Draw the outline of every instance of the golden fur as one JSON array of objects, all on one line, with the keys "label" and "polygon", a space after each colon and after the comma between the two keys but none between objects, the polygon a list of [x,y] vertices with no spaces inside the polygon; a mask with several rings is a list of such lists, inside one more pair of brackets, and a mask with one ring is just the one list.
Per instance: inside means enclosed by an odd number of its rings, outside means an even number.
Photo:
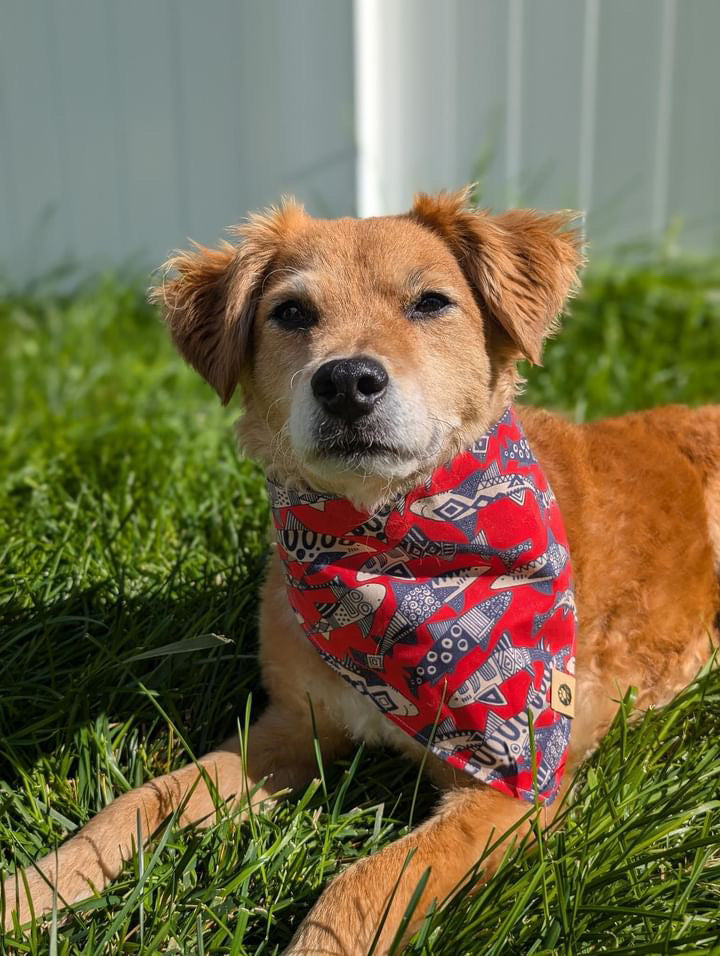
[{"label": "golden fur", "polygon": [[[315,221],[293,202],[250,219],[234,243],[178,255],[168,263],[169,277],[155,290],[178,348],[227,402],[240,384],[246,409],[239,430],[244,445],[279,480],[342,494],[368,509],[397,494],[487,429],[520,387],[515,362],[523,355],[539,362],[542,344],[574,288],[583,253],[567,215],[514,211],[495,217],[466,209],[464,194],[419,197],[409,215],[366,220]],[[566,780],[603,736],[628,685],[638,687],[638,708],[662,705],[691,680],[717,640],[720,554],[720,408],[671,407],[578,427],[539,409],[521,408],[523,426],[560,502],[571,546],[578,601],[577,703]],[[245,784],[266,780],[252,798],[259,802],[286,788],[302,786],[316,771],[308,693],[325,761],[349,750],[354,739],[388,743],[415,758],[423,751],[330,670],[304,638],[287,602],[279,560],[273,555],[263,589],[260,634],[261,673],[271,703],[249,733],[246,767],[234,738],[199,761],[207,776],[200,781],[194,764],[116,799],[58,852],[38,866],[68,904],[114,878],[131,851],[137,809],[149,835],[184,798],[183,821],[204,823],[214,818],[211,778],[224,801],[242,800]],[[410,850],[415,850],[400,882],[376,951],[386,950],[420,875],[431,870],[412,930],[430,903],[450,895],[487,847],[527,815],[528,805],[493,791],[431,756],[426,770],[447,791],[436,814],[405,838],[339,873],[303,923],[289,948],[290,954],[365,954]],[[382,360],[412,414],[406,426],[415,443],[406,468],[322,466],[298,439],[309,375],[327,358],[360,354]],[[309,295],[321,321],[307,333],[290,333],[269,318],[279,300]],[[408,303],[428,286],[445,292],[455,304],[441,320],[408,322]],[[35,911],[48,910],[53,894],[35,870],[26,873]],[[507,847],[502,840],[483,865],[488,878]],[[30,902],[19,887],[19,917],[27,920]],[[549,824],[559,800],[541,814]],[[11,900],[17,888],[11,879],[5,891]]]}]

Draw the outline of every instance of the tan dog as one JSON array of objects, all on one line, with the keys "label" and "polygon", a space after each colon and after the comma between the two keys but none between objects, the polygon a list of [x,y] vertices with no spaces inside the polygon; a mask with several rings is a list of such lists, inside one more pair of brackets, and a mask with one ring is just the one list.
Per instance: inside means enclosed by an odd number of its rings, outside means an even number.
[{"label": "tan dog", "polygon": [[[465,194],[420,197],[408,215],[364,220],[315,221],[290,202],[236,230],[242,242],[178,255],[167,264],[174,275],[155,290],[179,350],[227,402],[240,384],[245,410],[239,433],[244,444],[276,480],[343,495],[368,511],[410,487],[485,431],[519,390],[516,362],[522,355],[539,362],[543,343],[575,285],[582,252],[566,216],[514,211],[495,217],[465,208]],[[628,685],[637,686],[639,708],[663,704],[691,679],[710,654],[709,632],[717,640],[720,558],[720,409],[672,407],[578,427],[545,412],[522,408],[521,420],[563,511],[572,552],[578,604],[577,701],[565,782],[606,731]],[[328,667],[308,642],[290,610],[279,560],[273,556],[263,590],[260,657],[270,705],[250,731],[245,767],[235,738],[199,761],[225,800],[236,801],[261,781],[254,800],[305,784],[317,772],[308,693],[325,761],[344,753],[358,740],[388,744],[419,758],[424,751]],[[431,900],[445,900],[491,842],[527,815],[529,805],[490,789],[432,757],[426,769],[447,792],[437,813],[409,836],[346,869],[329,886],[289,946],[292,953],[366,953],[411,848],[414,852],[398,886],[380,937],[378,953],[387,949],[418,880],[429,866],[430,876],[410,930],[415,929]],[[152,833],[184,799],[183,822],[213,820],[216,797],[192,764],[120,797],[58,851],[38,864],[65,902],[80,900],[115,877],[131,852],[138,807],[146,834]],[[359,427],[329,422],[311,382],[316,370],[332,359],[359,360],[354,382],[360,404],[372,393]],[[50,907],[53,893],[32,869],[26,874],[36,913]],[[483,864],[488,876],[505,852],[502,843]],[[28,900],[20,889],[20,920],[29,919]],[[558,801],[542,814],[549,823]]]}]

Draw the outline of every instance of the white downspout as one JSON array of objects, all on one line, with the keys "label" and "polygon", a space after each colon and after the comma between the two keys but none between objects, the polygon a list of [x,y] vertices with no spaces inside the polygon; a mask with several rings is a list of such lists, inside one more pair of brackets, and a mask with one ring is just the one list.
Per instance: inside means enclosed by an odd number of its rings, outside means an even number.
[{"label": "white downspout", "polygon": [[386,211],[382,198],[383,164],[382,141],[382,62],[383,34],[382,19],[383,0],[353,0],[355,107],[356,167],[356,196],[357,214],[362,217],[380,215]]}]

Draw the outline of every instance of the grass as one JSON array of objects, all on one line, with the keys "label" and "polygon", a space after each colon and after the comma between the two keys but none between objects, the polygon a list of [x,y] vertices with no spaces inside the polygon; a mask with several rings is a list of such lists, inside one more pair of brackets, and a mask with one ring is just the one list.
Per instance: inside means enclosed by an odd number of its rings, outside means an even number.
[{"label": "grass", "polygon": [[[232,411],[221,410],[210,391],[172,352],[160,323],[135,289],[109,280],[80,289],[69,299],[42,293],[0,301],[0,398],[0,587],[2,654],[0,669],[0,871],[51,849],[117,795],[155,775],[198,755],[263,707],[255,660],[257,583],[265,554],[267,511],[261,475],[255,466],[236,457],[231,436]],[[479,896],[461,896],[429,918],[408,951],[433,954],[720,953],[720,672],[708,672],[672,704],[628,727],[626,706],[595,758],[582,771],[564,827],[529,854],[513,856]],[[390,842],[432,807],[435,796],[424,787],[414,807],[415,769],[388,753],[359,753],[274,812],[241,825],[231,818],[202,833],[169,827],[143,857],[128,864],[121,878],[57,929],[36,926],[24,936],[6,935],[5,952],[74,954],[151,952],[269,954],[280,952],[328,880],[341,866]],[[545,368],[529,371],[528,399],[570,411],[578,419],[664,402],[717,400],[720,380],[720,262],[666,261],[628,263],[590,274],[563,333],[548,349]]]}]

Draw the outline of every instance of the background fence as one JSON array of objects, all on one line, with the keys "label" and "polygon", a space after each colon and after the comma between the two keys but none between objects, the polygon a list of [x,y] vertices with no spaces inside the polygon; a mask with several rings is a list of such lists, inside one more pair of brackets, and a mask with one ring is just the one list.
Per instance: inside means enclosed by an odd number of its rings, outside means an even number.
[{"label": "background fence", "polygon": [[168,251],[191,236],[207,243],[251,209],[293,191],[317,214],[377,213],[404,209],[415,190],[455,186],[478,177],[486,204],[501,207],[515,203],[588,209],[590,237],[598,247],[664,234],[673,220],[683,227],[677,238],[689,249],[710,250],[720,241],[720,57],[720,2],[711,0],[355,0],[94,0],[0,0],[0,270],[16,284],[72,259],[88,269],[134,262],[138,269],[159,263]]}]

